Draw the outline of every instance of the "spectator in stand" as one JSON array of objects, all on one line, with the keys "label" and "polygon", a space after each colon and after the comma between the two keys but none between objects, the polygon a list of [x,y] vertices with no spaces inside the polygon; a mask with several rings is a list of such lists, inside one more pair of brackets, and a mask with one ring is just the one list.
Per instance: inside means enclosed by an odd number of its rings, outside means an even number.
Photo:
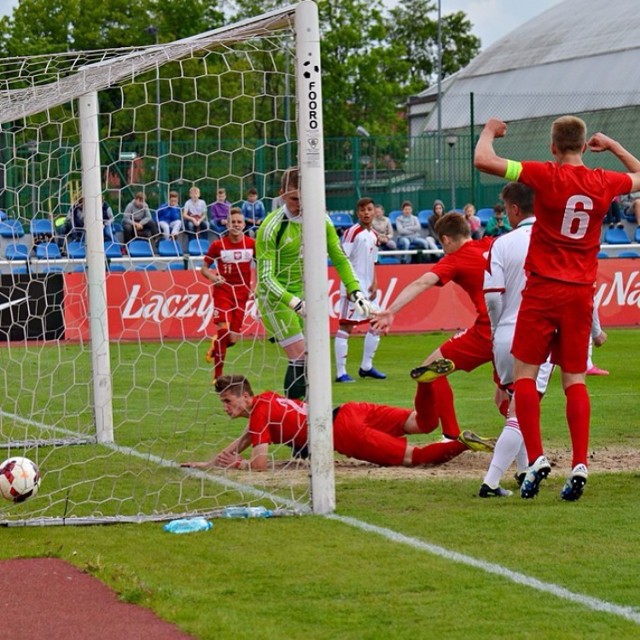
[{"label": "spectator in stand", "polygon": [[[64,222],[58,229],[57,233],[66,237],[66,241],[77,241],[81,242],[85,240],[84,202],[83,196],[80,195],[69,211]],[[105,200],[102,201],[103,232],[104,240],[113,242],[113,231],[112,224],[114,219],[114,215],[111,208]]]},{"label": "spectator in stand", "polygon": [[498,203],[493,208],[494,214],[487,222],[484,235],[486,236],[497,237],[502,235],[512,230],[512,228],[507,218],[504,214],[504,206]]},{"label": "spectator in stand", "polygon": [[427,221],[427,237],[433,240],[437,247],[438,245],[437,240],[438,236],[436,230],[436,223],[444,216],[445,212],[444,203],[440,200],[435,200],[432,207],[433,212]]},{"label": "spectator in stand", "polygon": [[472,239],[480,239],[482,236],[481,221],[479,217],[475,215],[476,213],[476,208],[472,203],[468,203],[464,206],[463,211],[464,215],[471,229],[471,235]]},{"label": "spectator in stand", "polygon": [[[421,226],[417,216],[413,215],[413,207],[411,201],[404,201],[401,208],[402,214],[396,219],[397,241],[398,249],[405,251],[413,247],[419,249],[438,249],[434,241],[430,243],[420,235]],[[406,264],[410,262],[410,255],[402,255],[400,261]]]},{"label": "spectator in stand", "polygon": [[218,188],[216,194],[216,201],[210,205],[210,217],[213,229],[216,233],[221,234],[227,231],[228,225],[228,218],[231,207],[231,203],[227,201],[226,190],[223,188]]},{"label": "spectator in stand", "polygon": [[175,191],[169,191],[169,202],[161,205],[157,211],[157,217],[159,230],[165,240],[172,239],[176,242],[182,230],[182,220],[181,209],[179,205],[179,194]]},{"label": "spectator in stand", "polygon": [[394,233],[393,226],[390,221],[385,215],[385,211],[383,205],[375,205],[374,210],[374,217],[372,223],[372,227],[378,237],[379,249],[380,251],[391,250],[396,250],[397,246],[393,238]]},{"label": "spectator in stand", "polygon": [[605,217],[605,222],[611,230],[615,227],[622,229],[624,228],[621,217],[621,212],[619,203],[620,199],[617,195],[612,201]]},{"label": "spectator in stand", "polygon": [[150,239],[158,236],[158,227],[152,216],[143,192],[137,192],[131,202],[125,207],[123,223],[125,244],[136,238],[145,238]]},{"label": "spectator in stand", "polygon": [[204,200],[200,198],[200,189],[194,186],[189,191],[190,198],[186,202],[183,207],[183,219],[184,227],[187,233],[195,234],[197,238],[201,233],[206,237],[209,227],[209,223],[207,219],[207,206]]},{"label": "spectator in stand", "polygon": [[247,190],[247,198],[243,204],[241,210],[244,216],[246,222],[247,228],[245,232],[252,237],[255,237],[258,228],[264,219],[266,214],[265,207],[261,200],[258,199],[258,192],[254,187]]}]

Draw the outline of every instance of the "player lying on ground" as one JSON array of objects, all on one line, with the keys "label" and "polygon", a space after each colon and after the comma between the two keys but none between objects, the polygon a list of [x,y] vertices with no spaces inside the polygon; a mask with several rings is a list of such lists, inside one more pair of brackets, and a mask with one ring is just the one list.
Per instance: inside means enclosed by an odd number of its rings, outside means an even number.
[{"label": "player lying on ground", "polygon": [[[437,428],[440,422],[444,437],[456,439],[461,432],[455,411],[453,392],[446,376],[454,370],[470,371],[492,360],[491,330],[483,293],[484,272],[488,253],[492,238],[472,240],[470,227],[465,218],[457,213],[448,213],[436,222],[436,231],[445,255],[437,264],[403,289],[397,297],[385,311],[373,313],[371,326],[386,333],[398,312],[425,291],[435,286],[443,286],[450,282],[455,282],[464,289],[474,305],[477,315],[474,323],[471,327],[447,340],[427,357],[421,366],[411,371],[411,376],[418,382],[415,399],[415,407],[418,413],[421,430],[427,433]],[[425,316],[428,308],[426,301],[423,305]]]},{"label": "player lying on ground", "polygon": [[[554,162],[519,162],[501,157],[494,151],[494,140],[506,135],[507,125],[498,119],[490,119],[486,124],[475,148],[474,165],[483,172],[526,184],[534,190],[536,222],[533,228],[525,265],[528,275],[516,324],[513,342],[515,407],[530,465],[521,486],[521,497],[532,498],[538,493],[540,483],[552,470],[544,454],[540,429],[540,400],[536,385],[538,370],[551,352],[551,361],[561,368],[566,401],[566,413],[573,449],[572,470],[561,493],[562,499],[572,501],[580,498],[588,476],[587,461],[590,415],[590,401],[585,379],[593,306],[593,291],[597,274],[599,245],[603,220],[614,197],[640,188],[640,162],[614,140],[602,134],[596,134],[586,143],[586,124],[575,116],[564,116],[554,121],[551,128],[551,150]],[[631,173],[586,168],[582,157],[587,148],[594,152],[611,151]]]},{"label": "player lying on ground", "polygon": [[[456,457],[466,450],[491,451],[494,443],[466,430],[457,440],[432,443],[422,446],[415,446],[407,442],[405,435],[420,433],[415,410],[360,402],[348,402],[334,409],[333,420],[334,450],[344,455],[383,466],[414,466],[442,464]],[[286,398],[270,391],[255,395],[248,380],[242,375],[227,375],[217,379],[215,386],[225,411],[230,418],[249,417],[249,422],[239,437],[208,461],[185,462],[180,466],[205,469],[215,467],[231,467],[245,470],[260,471],[268,469],[270,444],[285,444],[297,449],[305,448],[308,440],[306,404],[299,400]],[[252,447],[250,459],[245,459],[239,454]]]}]

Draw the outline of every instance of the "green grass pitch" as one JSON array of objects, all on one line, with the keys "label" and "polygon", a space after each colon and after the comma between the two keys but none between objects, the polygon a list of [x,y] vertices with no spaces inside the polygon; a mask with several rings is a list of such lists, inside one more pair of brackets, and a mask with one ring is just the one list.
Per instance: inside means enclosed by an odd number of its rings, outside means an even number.
[{"label": "green grass pitch", "polygon": [[[216,520],[212,531],[181,536],[165,533],[159,523],[105,527],[18,527],[1,530],[0,557],[56,556],[69,560],[115,588],[124,600],[144,604],[199,639],[309,638],[313,639],[444,638],[533,638],[537,639],[640,638],[640,501],[640,435],[638,329],[610,331],[608,343],[593,354],[598,365],[611,371],[611,376],[587,379],[592,401],[592,472],[582,500],[565,504],[558,497],[567,469],[558,464],[534,501],[477,499],[481,476],[406,474],[396,478],[341,471],[337,478],[337,518],[307,516],[264,520]],[[414,389],[407,372],[443,340],[443,335],[384,337],[374,365],[389,375],[387,381],[360,380],[354,385],[334,385],[335,403],[357,398],[410,407]],[[493,406],[491,372],[486,366],[470,374],[458,372],[451,377],[461,426],[497,436],[503,422]],[[570,449],[559,379],[555,374],[542,408],[543,436],[547,449],[562,453]],[[618,456],[626,470],[606,471],[597,467],[602,452]],[[350,373],[357,372],[362,340],[351,340]],[[280,372],[267,371],[256,387],[279,385]],[[391,538],[353,526],[348,519],[377,527]],[[447,552],[460,553],[479,562],[475,566],[454,560]],[[551,586],[551,592],[534,589],[534,579]],[[194,408],[195,420],[206,421],[204,408]],[[177,444],[167,447],[178,460],[181,454]],[[563,588],[577,595],[577,599],[562,598]],[[210,384],[208,371],[202,370],[203,388]],[[520,584],[509,577],[517,574],[525,577]],[[144,376],[144,366],[135,375]]]}]

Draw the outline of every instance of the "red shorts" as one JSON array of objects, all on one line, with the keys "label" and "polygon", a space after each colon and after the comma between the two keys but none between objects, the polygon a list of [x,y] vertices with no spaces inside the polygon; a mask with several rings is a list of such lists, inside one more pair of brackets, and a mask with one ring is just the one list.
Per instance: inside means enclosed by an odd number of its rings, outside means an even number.
[{"label": "red shorts", "polygon": [[348,402],[341,405],[333,423],[334,450],[347,456],[381,465],[401,465],[403,460],[407,445],[405,437],[404,426],[413,410],[370,403],[356,402]]},{"label": "red shorts", "polygon": [[565,283],[530,274],[524,291],[516,325],[512,348],[512,354],[519,360],[528,364],[541,365],[551,353],[551,362],[561,367],[565,373],[582,373],[586,371],[592,321],[594,289],[592,285]]},{"label": "red shorts", "polygon": [[244,287],[233,287],[223,284],[214,288],[214,302],[215,308],[214,321],[217,323],[225,323],[231,331],[238,333],[241,331],[245,315],[246,307],[250,292]]},{"label": "red shorts", "polygon": [[449,359],[453,361],[457,370],[471,371],[484,364],[493,361],[492,343],[490,333],[490,329],[481,325],[474,325],[464,331],[455,335],[441,345],[440,350],[444,358]]}]

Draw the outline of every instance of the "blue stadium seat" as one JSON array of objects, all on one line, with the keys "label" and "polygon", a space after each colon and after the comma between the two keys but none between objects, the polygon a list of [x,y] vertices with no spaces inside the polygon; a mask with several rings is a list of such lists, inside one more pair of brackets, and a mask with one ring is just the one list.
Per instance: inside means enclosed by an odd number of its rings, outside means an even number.
[{"label": "blue stadium seat", "polygon": [[30,223],[30,229],[31,233],[34,237],[38,235],[43,235],[54,236],[52,220],[48,219],[40,218],[38,219],[32,219]]},{"label": "blue stadium seat", "polygon": [[418,218],[422,227],[422,228],[426,228],[428,224],[428,221],[430,217],[433,213],[433,209],[425,209],[418,212]]},{"label": "blue stadium seat", "polygon": [[395,228],[396,224],[396,221],[399,216],[403,214],[401,210],[394,210],[389,213],[388,217],[390,221],[394,228]]},{"label": "blue stadium seat", "polygon": [[48,242],[36,245],[36,258],[43,260],[57,260],[62,257],[59,246],[53,242]]},{"label": "blue stadium seat", "polygon": [[86,257],[86,246],[84,242],[73,241],[67,243],[66,249],[68,258],[77,259],[81,259]]},{"label": "blue stadium seat", "polygon": [[123,253],[123,249],[125,246],[118,243],[105,242],[104,245],[105,254],[106,258],[118,258],[122,257]]},{"label": "blue stadium seat", "polygon": [[493,215],[493,208],[482,208],[476,211],[476,216],[480,219],[482,227],[485,227],[488,221]]},{"label": "blue stadium seat", "polygon": [[607,244],[629,244],[630,240],[626,233],[624,229],[618,228],[611,229],[606,229],[604,237],[604,242]]},{"label": "blue stadium seat", "polygon": [[18,220],[6,219],[0,223],[0,237],[7,238],[11,238],[15,239],[23,237],[25,234],[24,229],[22,225]]},{"label": "blue stadium seat", "polygon": [[109,267],[109,271],[112,272],[123,272],[127,271],[127,266],[122,263],[110,263]]},{"label": "blue stadium seat", "polygon": [[187,248],[187,253],[192,256],[197,256],[206,254],[209,244],[208,240],[201,238],[194,238],[189,240]]},{"label": "blue stadium seat", "polygon": [[628,251],[622,251],[618,254],[617,258],[640,258],[640,253],[630,250],[626,250]]},{"label": "blue stadium seat", "polygon": [[350,228],[354,223],[353,219],[350,213],[345,211],[335,211],[329,213],[330,220],[336,229],[340,229],[344,230]]},{"label": "blue stadium seat", "polygon": [[134,270],[137,271],[156,271],[158,270],[156,265],[149,263],[142,263],[135,265]]},{"label": "blue stadium seat", "polygon": [[8,260],[29,260],[29,250],[26,244],[18,243],[13,243],[8,245],[5,249],[5,258]]},{"label": "blue stadium seat", "polygon": [[0,221],[5,221],[8,219],[8,215],[7,214],[4,210],[0,210]]},{"label": "blue stadium seat", "polygon": [[401,264],[401,261],[399,257],[394,255],[392,256],[387,256],[383,254],[378,254],[378,264]]},{"label": "blue stadium seat", "polygon": [[597,258],[600,259],[605,259],[609,258],[609,254],[603,251],[601,251],[597,254]]},{"label": "blue stadium seat", "polygon": [[142,257],[153,257],[154,253],[151,244],[148,240],[138,239],[134,239],[128,243],[127,247],[129,255],[133,258]]},{"label": "blue stadium seat", "polygon": [[638,226],[635,231],[634,237],[634,241],[640,243],[640,226]]},{"label": "blue stadium seat", "polygon": [[159,241],[158,246],[158,255],[165,257],[183,257],[183,252],[182,248],[175,240],[169,239],[164,239]]}]

